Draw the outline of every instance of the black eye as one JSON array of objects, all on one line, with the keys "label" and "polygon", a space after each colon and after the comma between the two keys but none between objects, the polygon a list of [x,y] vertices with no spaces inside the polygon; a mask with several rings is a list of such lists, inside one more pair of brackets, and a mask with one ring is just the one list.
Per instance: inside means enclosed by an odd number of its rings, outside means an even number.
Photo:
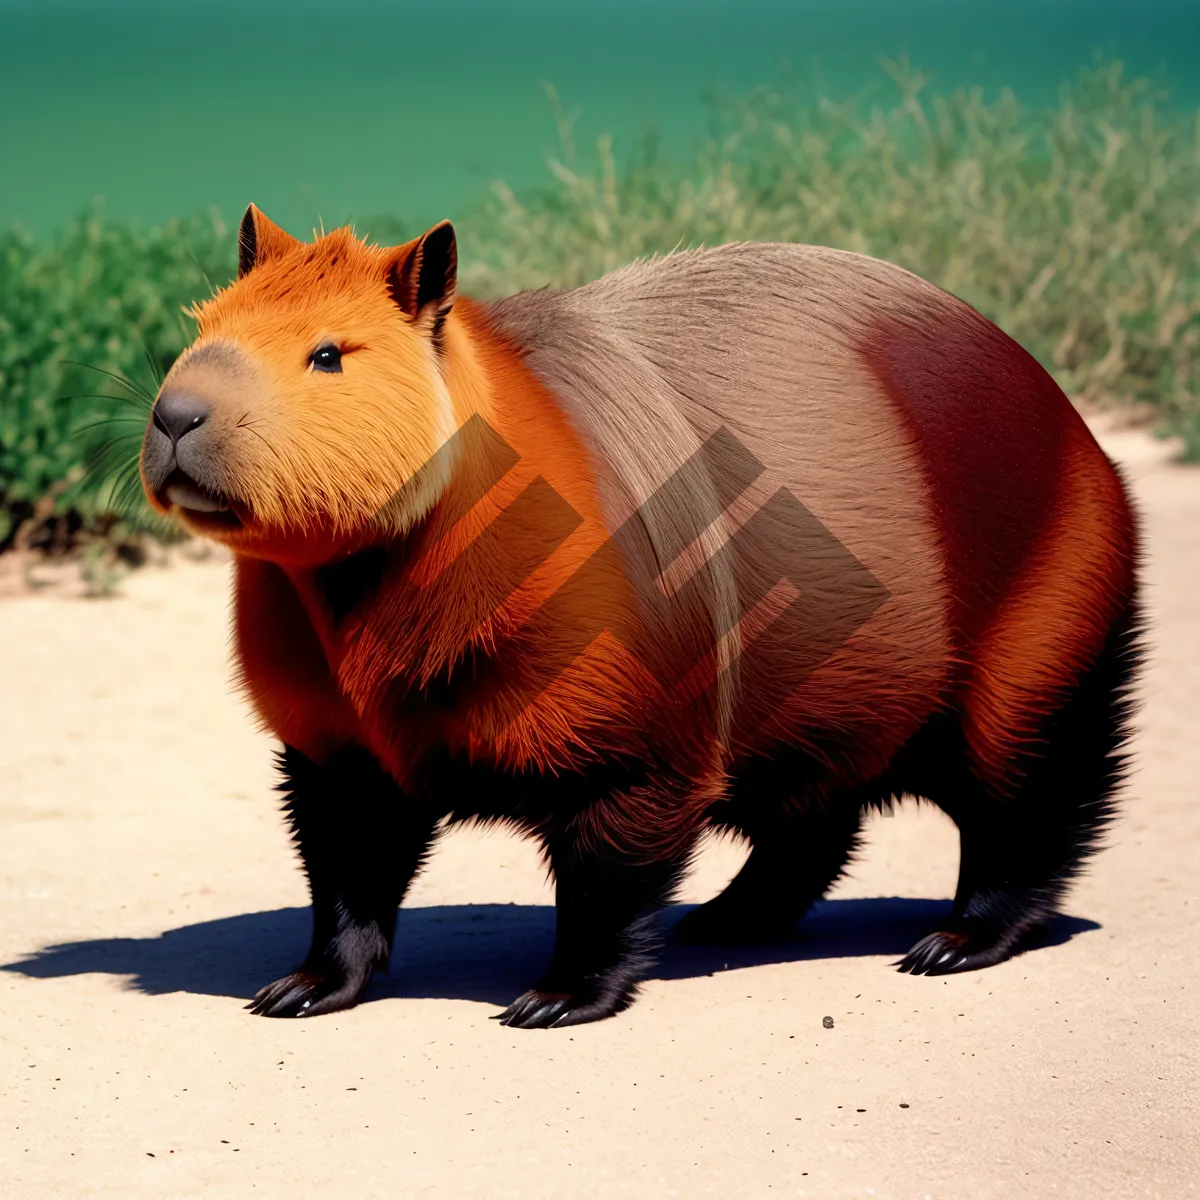
[{"label": "black eye", "polygon": [[335,345],[327,344],[316,349],[310,357],[309,361],[311,366],[316,370],[329,373],[338,373],[342,371],[341,362],[342,354],[340,349]]}]

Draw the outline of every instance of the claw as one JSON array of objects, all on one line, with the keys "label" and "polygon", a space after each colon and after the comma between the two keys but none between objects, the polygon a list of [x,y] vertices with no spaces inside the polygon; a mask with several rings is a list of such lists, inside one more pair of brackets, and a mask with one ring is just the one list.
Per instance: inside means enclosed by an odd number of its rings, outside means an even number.
[{"label": "claw", "polygon": [[502,1024],[516,1028],[548,1028],[571,1000],[567,995],[555,995],[531,990],[516,999],[499,1017]]},{"label": "claw", "polygon": [[990,965],[1005,955],[1005,949],[994,941],[959,931],[937,931],[920,940],[898,964],[898,970],[915,975],[945,975]]},{"label": "claw", "polygon": [[561,1028],[606,1018],[626,1006],[617,998],[608,1001],[562,993],[549,993],[531,989],[519,997],[495,1018],[503,1025],[515,1028],[530,1029]]},{"label": "claw", "polygon": [[348,979],[341,975],[329,975],[315,971],[301,970],[274,982],[261,989],[245,1007],[254,1014],[267,1017],[307,1017],[350,1007],[356,1003],[366,983],[366,976],[362,980]]}]

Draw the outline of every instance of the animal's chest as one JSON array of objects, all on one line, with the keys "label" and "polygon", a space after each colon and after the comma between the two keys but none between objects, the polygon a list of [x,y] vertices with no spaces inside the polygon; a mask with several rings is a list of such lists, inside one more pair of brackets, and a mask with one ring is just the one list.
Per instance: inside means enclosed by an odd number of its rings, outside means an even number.
[{"label": "animal's chest", "polygon": [[238,558],[235,570],[234,607],[234,650],[239,678],[262,723],[280,740],[319,762],[349,741],[366,745],[362,720],[345,695],[310,614],[285,570],[273,564],[250,558]]},{"label": "animal's chest", "polygon": [[534,774],[585,769],[585,764],[612,758],[639,759],[638,733],[645,719],[635,700],[636,665],[620,642],[604,634],[583,643],[569,660],[539,662],[535,652],[468,655],[453,668],[425,676],[417,648],[438,634],[437,620],[423,634],[350,615],[343,621],[278,566],[246,558],[238,562],[235,604],[235,647],[242,680],[262,722],[279,738],[319,762],[348,741],[368,748],[405,787],[431,777],[432,764],[469,763],[466,775],[457,767],[444,778],[455,786],[482,770],[514,773],[513,789]]}]

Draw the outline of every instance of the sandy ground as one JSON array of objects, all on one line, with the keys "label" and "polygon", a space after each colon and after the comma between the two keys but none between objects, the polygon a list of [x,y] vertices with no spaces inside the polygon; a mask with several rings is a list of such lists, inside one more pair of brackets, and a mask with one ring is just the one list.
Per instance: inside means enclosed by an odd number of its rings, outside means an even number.
[{"label": "sandy ground", "polygon": [[[672,951],[632,1012],[602,1024],[550,1033],[508,1030],[487,1019],[536,977],[552,939],[551,896],[530,846],[502,833],[458,832],[448,838],[400,918],[394,967],[356,1011],[307,1021],[257,1020],[241,1008],[256,987],[293,967],[307,945],[306,894],[272,797],[271,749],[226,683],[225,564],[188,562],[138,572],[108,601],[43,594],[0,600],[0,823],[0,1195],[7,1197],[445,1196],[1178,1197],[1200,1188],[1200,734],[1200,473],[1166,464],[1163,448],[1132,432],[1107,437],[1130,470],[1147,519],[1156,656],[1147,678],[1139,766],[1115,837],[1040,946],[992,970],[942,980],[899,975],[887,965],[935,922],[954,886],[957,837],[941,813],[911,806],[872,825],[867,856],[790,944],[748,952]],[[711,846],[688,888],[689,902],[712,895],[740,862],[736,846]]]}]

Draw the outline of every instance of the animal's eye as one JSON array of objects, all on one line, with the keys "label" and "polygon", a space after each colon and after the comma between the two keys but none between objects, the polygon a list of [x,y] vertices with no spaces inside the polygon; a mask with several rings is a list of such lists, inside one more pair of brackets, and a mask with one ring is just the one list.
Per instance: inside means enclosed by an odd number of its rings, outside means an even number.
[{"label": "animal's eye", "polygon": [[342,352],[336,345],[326,344],[317,348],[310,357],[309,362],[312,368],[319,371],[330,373],[340,373],[342,369],[341,364]]}]

